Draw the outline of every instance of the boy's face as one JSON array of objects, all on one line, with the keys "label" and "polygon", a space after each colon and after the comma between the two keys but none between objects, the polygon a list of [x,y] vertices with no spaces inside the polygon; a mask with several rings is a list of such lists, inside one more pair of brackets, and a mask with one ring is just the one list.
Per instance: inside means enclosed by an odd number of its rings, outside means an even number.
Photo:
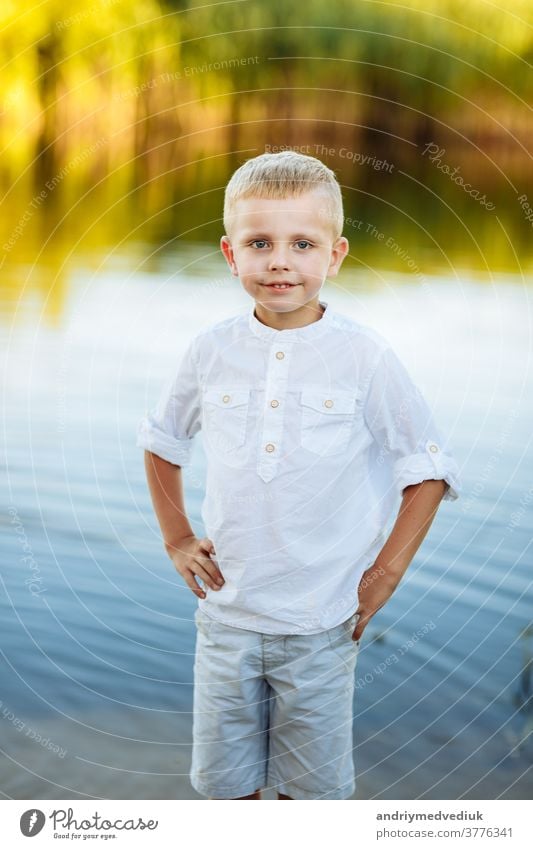
[{"label": "boy's face", "polygon": [[[258,317],[269,323],[276,318],[276,314],[298,311],[309,315],[309,307],[318,310],[319,292],[327,276],[336,276],[349,247],[347,239],[343,237],[334,240],[331,223],[324,211],[328,209],[326,197],[321,192],[311,191],[301,196],[284,199],[263,199],[257,198],[239,199],[234,206],[229,237],[224,235],[219,243],[234,276],[239,276],[244,289],[256,300]],[[274,283],[285,284],[283,288],[274,287]]]}]

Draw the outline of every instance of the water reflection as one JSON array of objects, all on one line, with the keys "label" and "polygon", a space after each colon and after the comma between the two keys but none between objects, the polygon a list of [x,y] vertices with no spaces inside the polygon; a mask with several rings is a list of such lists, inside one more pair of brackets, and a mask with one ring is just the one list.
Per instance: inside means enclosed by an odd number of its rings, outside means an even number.
[{"label": "water reflection", "polygon": [[[15,232],[31,204],[31,198],[18,194],[16,205],[3,205],[0,220],[2,258],[3,312],[12,314],[38,296],[48,321],[58,321],[69,297],[69,279],[81,258],[85,266],[92,269],[118,267],[125,263],[146,273],[174,262],[179,245],[179,257],[191,254],[190,274],[205,274],[204,263],[216,255],[223,230],[221,219],[223,182],[230,174],[223,174],[208,196],[184,193],[187,181],[180,183],[180,195],[167,186],[165,198],[157,194],[156,208],[151,210],[149,197],[140,189],[117,201],[115,193],[89,192],[82,203],[68,205],[68,198],[34,211],[11,246]],[[398,169],[379,182],[362,179],[345,189],[345,234],[350,243],[350,253],[345,262],[345,271],[362,272],[377,286],[382,271],[411,276],[419,284],[437,272],[456,279],[466,270],[479,273],[489,282],[492,273],[522,274],[525,285],[533,267],[533,245],[531,225],[517,209],[516,196],[493,186],[487,191],[496,209],[489,212],[452,183],[444,186],[432,172]],[[205,185],[202,170],[195,167],[194,185]]]}]

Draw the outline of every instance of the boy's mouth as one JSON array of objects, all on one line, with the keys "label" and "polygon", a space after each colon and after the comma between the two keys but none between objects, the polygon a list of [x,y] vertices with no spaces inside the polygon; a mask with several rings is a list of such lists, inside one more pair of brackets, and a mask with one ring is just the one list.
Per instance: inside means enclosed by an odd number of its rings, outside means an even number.
[{"label": "boy's mouth", "polygon": [[289,289],[298,284],[293,284],[286,281],[278,281],[280,282],[275,282],[267,284],[261,284],[268,288],[273,288],[277,290]]}]

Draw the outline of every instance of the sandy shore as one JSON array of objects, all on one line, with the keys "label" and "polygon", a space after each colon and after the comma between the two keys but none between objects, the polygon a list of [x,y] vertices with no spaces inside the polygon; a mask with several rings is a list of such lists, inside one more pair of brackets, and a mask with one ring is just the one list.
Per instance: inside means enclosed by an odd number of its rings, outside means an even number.
[{"label": "sandy shore", "polygon": [[[111,734],[93,730],[106,727],[102,717],[86,718],[85,725],[46,720],[27,721],[21,730],[2,724],[5,755],[0,756],[0,787],[5,798],[24,799],[205,799],[192,788],[189,779],[191,748],[190,721],[174,717],[163,722],[143,719],[134,724],[129,717],[120,733]],[[263,799],[277,799],[276,789],[265,789]]]},{"label": "sandy shore", "polygon": [[[194,791],[189,780],[191,749],[191,714],[168,714],[144,713],[124,716],[100,714],[84,717],[83,723],[61,718],[20,720],[18,726],[4,718],[0,725],[3,753],[0,757],[0,792],[9,799],[206,799]],[[526,775],[530,752],[528,744],[519,752],[500,735],[493,740],[494,751],[485,752],[482,745],[473,746],[475,753],[465,760],[461,740],[442,740],[438,759],[414,762],[398,748],[394,728],[388,730],[366,728],[367,739],[356,748],[357,788],[351,799],[490,799],[495,798],[530,799],[530,784]],[[275,788],[263,791],[263,799],[277,799]],[[507,749],[509,755],[502,759],[501,754]],[[475,738],[473,727],[469,732]]]}]

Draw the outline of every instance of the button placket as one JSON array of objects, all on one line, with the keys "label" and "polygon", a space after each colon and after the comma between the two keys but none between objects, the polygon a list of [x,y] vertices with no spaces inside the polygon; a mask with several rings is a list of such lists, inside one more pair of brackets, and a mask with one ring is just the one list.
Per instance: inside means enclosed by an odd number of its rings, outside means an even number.
[{"label": "button placket", "polygon": [[291,344],[286,342],[282,345],[278,342],[274,342],[270,347],[265,387],[265,395],[263,411],[263,428],[259,445],[257,470],[260,477],[267,482],[275,476],[278,467],[280,447],[282,443],[285,400],[287,391]]}]

